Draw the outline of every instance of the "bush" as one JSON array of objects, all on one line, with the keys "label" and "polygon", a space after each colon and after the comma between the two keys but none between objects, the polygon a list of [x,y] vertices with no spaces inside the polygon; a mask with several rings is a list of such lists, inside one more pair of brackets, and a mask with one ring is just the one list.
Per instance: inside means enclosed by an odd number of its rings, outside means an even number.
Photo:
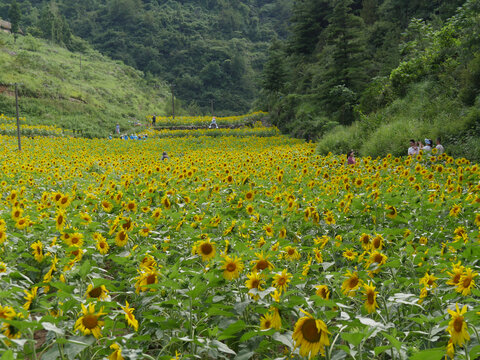
[{"label": "bush", "polygon": [[331,152],[335,154],[345,154],[352,149],[358,152],[363,140],[361,136],[362,134],[357,123],[353,123],[352,125],[348,126],[339,125],[329,132],[322,138],[319,141],[317,145],[317,153],[323,155],[327,154]]}]

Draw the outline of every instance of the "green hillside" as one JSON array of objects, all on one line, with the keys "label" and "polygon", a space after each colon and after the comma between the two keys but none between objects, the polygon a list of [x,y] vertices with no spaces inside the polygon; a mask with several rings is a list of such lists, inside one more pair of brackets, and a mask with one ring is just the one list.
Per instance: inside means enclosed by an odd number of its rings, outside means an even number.
[{"label": "green hillside", "polygon": [[[192,114],[210,114],[212,102],[217,115],[229,115],[248,112],[258,92],[260,75],[270,40],[275,37],[286,38],[292,0],[248,0],[236,1],[214,0],[169,1],[147,0],[96,0],[82,1],[60,0],[51,1],[35,0],[17,0],[22,16],[20,26],[33,35],[64,44],[71,49],[79,49],[70,34],[73,34],[87,41],[102,53],[147,73],[157,76],[175,86],[175,93]],[[7,18],[12,0],[0,0],[0,18]]]},{"label": "green hillside", "polygon": [[[87,46],[83,53],[73,53],[64,48],[30,36],[20,36],[15,44],[12,35],[0,33],[0,84],[20,83],[19,89],[20,99],[20,114],[27,117],[29,123],[59,126],[68,129],[79,130],[86,136],[105,136],[114,130],[116,122],[120,124],[123,131],[133,127],[133,123],[151,113],[163,113],[169,93],[165,86],[156,78],[145,79],[143,73],[118,61],[113,61]],[[15,112],[14,87],[2,85],[0,89],[0,112],[10,116]]]}]

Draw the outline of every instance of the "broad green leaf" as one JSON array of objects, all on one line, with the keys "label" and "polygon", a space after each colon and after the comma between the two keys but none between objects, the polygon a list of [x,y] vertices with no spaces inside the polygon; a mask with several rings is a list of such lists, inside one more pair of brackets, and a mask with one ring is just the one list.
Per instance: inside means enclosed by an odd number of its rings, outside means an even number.
[{"label": "broad green leaf", "polygon": [[64,331],[53,324],[48,322],[43,322],[41,323],[44,329],[48,331],[52,331],[59,335],[64,335]]},{"label": "broad green leaf", "polygon": [[342,339],[351,344],[355,346],[361,345],[360,344],[365,337],[367,335],[364,333],[341,333],[341,335]]},{"label": "broad green leaf", "polygon": [[245,329],[246,325],[244,321],[240,320],[236,322],[231,324],[222,332],[218,338],[220,340],[221,340],[233,337],[233,335]]},{"label": "broad green leaf", "polygon": [[14,355],[12,350],[8,350],[4,352],[2,356],[1,360],[15,360]]},{"label": "broad green leaf", "polygon": [[400,350],[402,343],[397,339],[391,335],[387,333],[383,332],[382,331],[382,335],[387,339],[388,339],[391,344],[398,350]]},{"label": "broad green leaf", "polygon": [[410,360],[439,360],[444,358],[446,352],[446,348],[434,348],[436,349],[431,349],[420,351],[414,354],[410,357]]},{"label": "broad green leaf", "polygon": [[393,345],[389,345],[385,346],[381,346],[377,347],[374,349],[375,355],[376,356],[377,356],[393,347],[391,346]]},{"label": "broad green leaf", "polygon": [[228,346],[221,342],[217,340],[213,340],[211,344],[217,347],[219,351],[229,354],[236,355],[236,352],[229,348]]}]

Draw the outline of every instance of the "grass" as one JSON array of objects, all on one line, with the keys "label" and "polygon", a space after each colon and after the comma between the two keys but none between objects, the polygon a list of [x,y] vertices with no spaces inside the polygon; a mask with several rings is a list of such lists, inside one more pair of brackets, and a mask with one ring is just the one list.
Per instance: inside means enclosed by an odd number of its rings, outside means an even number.
[{"label": "grass", "polygon": [[[154,87],[154,83],[160,84],[160,80],[145,80],[143,73],[118,61],[114,61],[91,49],[87,49],[84,53],[73,53],[63,48],[29,36],[18,38],[15,44],[11,35],[1,33],[0,38],[0,61],[2,68],[0,75],[0,84],[20,83],[19,91],[21,116],[26,116],[31,124],[54,125],[73,130],[80,130],[87,137],[105,136],[113,132],[116,122],[120,124],[122,131],[128,131],[138,119],[144,119],[146,115],[153,113],[161,115],[167,101],[168,89],[162,85]],[[0,112],[12,117],[15,112],[15,100],[12,86],[0,89]]]}]

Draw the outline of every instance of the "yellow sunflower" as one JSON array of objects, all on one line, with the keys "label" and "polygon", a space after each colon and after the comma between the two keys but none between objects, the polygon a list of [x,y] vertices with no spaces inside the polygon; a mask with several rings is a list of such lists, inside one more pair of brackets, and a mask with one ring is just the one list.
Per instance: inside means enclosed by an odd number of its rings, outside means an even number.
[{"label": "yellow sunflower", "polygon": [[[249,279],[245,281],[245,285],[249,290],[256,289],[259,291],[263,291],[263,285],[265,285],[265,281],[263,275],[258,273],[255,269],[251,273],[247,274],[247,277]],[[258,300],[259,296],[256,294],[254,294],[249,291],[249,293],[248,293],[254,300]]]},{"label": "yellow sunflower", "polygon": [[141,290],[143,292],[148,290],[152,291],[152,292],[156,290],[152,288],[149,289],[149,285],[150,286],[158,283],[159,279],[159,274],[156,269],[150,269],[144,272],[140,272],[140,275],[136,277],[137,282],[135,283],[136,293],[139,294]]},{"label": "yellow sunflower", "polygon": [[269,255],[264,256],[263,251],[260,253],[254,253],[257,257],[257,259],[252,261],[254,265],[252,269],[252,271],[256,270],[257,271],[261,271],[266,269],[270,270],[274,270],[274,266],[269,260],[268,261]]},{"label": "yellow sunflower", "polygon": [[368,284],[364,284],[364,288],[365,302],[365,308],[367,309],[368,313],[372,313],[376,311],[376,309],[378,306],[376,299],[378,293],[379,292],[375,291],[375,286]]},{"label": "yellow sunflower", "polygon": [[466,268],[464,273],[461,276],[457,285],[456,291],[460,293],[464,296],[466,296],[470,294],[472,288],[476,287],[476,285],[474,279],[479,274],[475,272],[470,268]]},{"label": "yellow sunflower", "polygon": [[352,249],[346,249],[342,254],[343,257],[350,261],[354,261],[358,255],[359,254]]},{"label": "yellow sunflower", "polygon": [[107,254],[109,250],[109,245],[105,238],[104,239],[103,236],[97,240],[96,245],[97,250],[103,255]]},{"label": "yellow sunflower", "polygon": [[329,290],[327,285],[319,285],[315,286],[317,290],[316,291],[316,295],[321,297],[324,299],[328,300],[330,297],[330,290]]},{"label": "yellow sunflower", "polygon": [[102,285],[95,287],[91,284],[89,284],[87,288],[87,290],[85,294],[87,298],[94,298],[100,300],[106,300],[108,296],[108,291],[104,285]]},{"label": "yellow sunflower", "polygon": [[260,320],[260,329],[263,330],[267,330],[271,328],[272,328],[272,319],[273,315],[271,313],[267,313],[261,317]]},{"label": "yellow sunflower", "polygon": [[243,262],[240,260],[242,259],[235,256],[231,257],[227,255],[227,256],[224,257],[224,262],[221,268],[223,270],[223,277],[228,280],[231,280],[239,277],[240,272],[243,270],[244,266]]},{"label": "yellow sunflower", "polygon": [[88,307],[88,310],[82,303],[81,305],[83,314],[84,315],[77,319],[74,327],[74,331],[80,330],[84,335],[88,335],[93,334],[98,340],[101,336],[101,329],[104,325],[104,321],[100,320],[101,315],[106,315],[106,313],[103,313],[103,308],[101,308],[99,312],[95,314],[95,306],[92,302]]},{"label": "yellow sunflower", "polygon": [[300,255],[296,248],[291,246],[286,246],[284,249],[283,258],[290,261],[299,260],[301,256]]},{"label": "yellow sunflower", "polygon": [[29,310],[33,301],[34,301],[37,296],[38,287],[33,287],[29,293],[27,290],[24,290],[24,291],[26,295],[24,298],[26,301],[26,302],[23,306],[23,307],[25,310]]},{"label": "yellow sunflower", "polygon": [[461,276],[462,276],[465,270],[465,267],[459,262],[456,264],[452,264],[452,272],[447,272],[447,274],[451,277],[449,281],[445,282],[449,285],[456,286],[459,284]]},{"label": "yellow sunflower", "polygon": [[292,274],[288,273],[286,269],[285,269],[280,273],[275,274],[273,280],[272,285],[277,288],[280,294],[286,290],[288,286],[288,284],[291,280],[292,276]]},{"label": "yellow sunflower", "polygon": [[211,242],[209,238],[199,242],[198,241],[192,250],[193,253],[196,253],[202,257],[202,261],[206,262],[213,258],[215,255],[216,250],[215,245],[215,243]]},{"label": "yellow sunflower", "polygon": [[125,318],[128,324],[129,325],[135,329],[135,331],[138,331],[138,321],[135,317],[133,313],[134,308],[130,308],[129,305],[128,301],[126,301],[126,303],[125,307],[121,307],[125,313]]},{"label": "yellow sunflower", "polygon": [[322,356],[325,356],[325,346],[329,346],[330,342],[328,336],[330,334],[325,323],[321,319],[316,319],[310,314],[302,310],[307,316],[302,317],[296,322],[292,336],[295,343],[295,348],[300,347],[299,351],[301,356],[309,356],[309,358],[316,356],[320,352]]},{"label": "yellow sunflower", "polygon": [[124,247],[128,242],[128,238],[129,238],[128,234],[125,230],[121,230],[116,234],[115,241],[116,245],[120,247]]},{"label": "yellow sunflower", "polygon": [[359,279],[357,271],[352,273],[349,269],[347,271],[344,275],[346,278],[342,284],[341,288],[344,295],[353,296],[356,290],[360,287],[362,283],[361,279]]},{"label": "yellow sunflower", "polygon": [[385,207],[386,211],[387,209],[386,216],[391,219],[395,219],[398,213],[396,208],[395,207],[390,205],[386,205]]},{"label": "yellow sunflower", "polygon": [[31,247],[33,251],[32,253],[34,257],[37,262],[41,262],[42,261],[44,257],[43,252],[43,245],[41,241],[39,239],[38,241],[33,243],[31,246]]},{"label": "yellow sunflower", "polygon": [[468,333],[468,328],[463,315],[467,312],[467,305],[463,306],[462,310],[460,310],[458,304],[456,304],[456,311],[451,310],[447,309],[448,312],[452,317],[449,323],[447,330],[451,337],[451,340],[454,345],[462,346],[467,341],[471,339]]}]

